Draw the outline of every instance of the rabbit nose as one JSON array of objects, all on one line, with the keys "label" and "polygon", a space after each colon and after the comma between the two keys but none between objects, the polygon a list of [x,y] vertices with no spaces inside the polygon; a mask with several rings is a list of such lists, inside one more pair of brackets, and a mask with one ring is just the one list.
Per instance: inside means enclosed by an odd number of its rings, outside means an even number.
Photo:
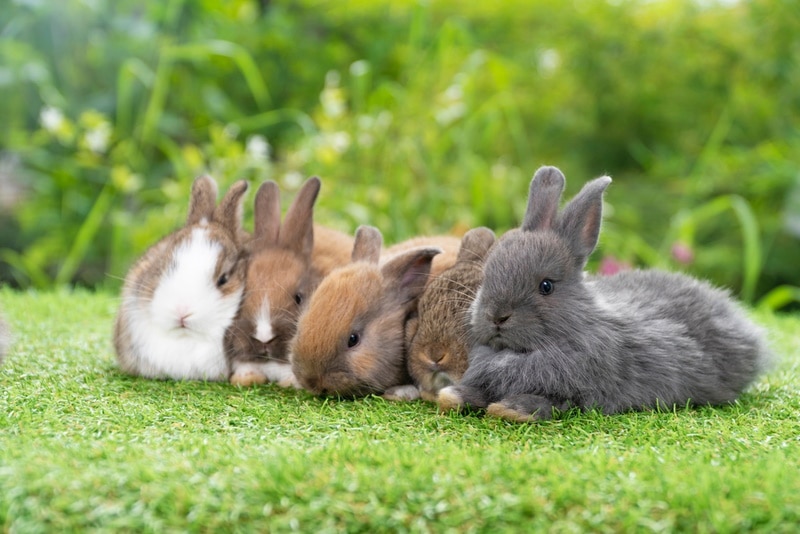
[{"label": "rabbit nose", "polygon": [[494,325],[498,327],[507,322],[511,315],[510,313],[506,314],[501,314],[494,317],[493,320]]}]

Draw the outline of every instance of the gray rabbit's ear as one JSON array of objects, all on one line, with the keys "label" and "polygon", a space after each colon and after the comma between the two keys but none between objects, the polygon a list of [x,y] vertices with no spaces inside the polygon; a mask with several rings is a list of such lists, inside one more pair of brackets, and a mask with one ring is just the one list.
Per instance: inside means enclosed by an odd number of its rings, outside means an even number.
[{"label": "gray rabbit's ear", "polygon": [[192,186],[190,202],[186,225],[189,226],[201,223],[204,220],[209,223],[214,213],[218,191],[218,187],[214,179],[207,175],[202,175],[195,179]]},{"label": "gray rabbit's ear", "polygon": [[256,194],[254,209],[254,230],[255,248],[257,249],[277,245],[279,236],[281,212],[280,197],[280,192],[277,183],[270,180],[261,184]]},{"label": "gray rabbit's ear", "polygon": [[529,191],[528,204],[521,228],[526,231],[550,229],[554,227],[559,205],[560,198],[565,186],[565,178],[563,174],[557,167],[543,166],[537,170],[531,182]]},{"label": "gray rabbit's ear", "polygon": [[422,294],[429,278],[433,258],[442,252],[438,247],[427,247],[410,250],[393,258],[380,267],[386,286],[396,293],[401,303],[411,309]]},{"label": "gray rabbit's ear", "polygon": [[496,239],[493,231],[485,227],[477,227],[469,231],[463,236],[457,258],[457,262],[482,262],[487,256],[489,251],[494,244]]},{"label": "gray rabbit's ear", "polygon": [[223,198],[215,209],[213,218],[225,228],[235,237],[241,228],[241,224],[243,215],[243,202],[244,196],[249,187],[249,183],[244,180],[239,180],[230,187]]},{"label": "gray rabbit's ear", "polygon": [[313,208],[322,183],[318,177],[310,177],[303,185],[288,210],[279,234],[279,241],[282,246],[298,253],[303,256],[310,257],[313,249]]},{"label": "gray rabbit's ear", "polygon": [[378,264],[380,256],[382,244],[382,235],[377,228],[370,226],[362,225],[357,228],[351,259],[353,262],[362,261]]},{"label": "gray rabbit's ear", "polygon": [[567,241],[575,256],[584,262],[596,247],[598,240],[602,217],[603,193],[612,180],[607,176],[603,176],[586,184],[581,190],[565,207],[558,220],[558,231]]}]

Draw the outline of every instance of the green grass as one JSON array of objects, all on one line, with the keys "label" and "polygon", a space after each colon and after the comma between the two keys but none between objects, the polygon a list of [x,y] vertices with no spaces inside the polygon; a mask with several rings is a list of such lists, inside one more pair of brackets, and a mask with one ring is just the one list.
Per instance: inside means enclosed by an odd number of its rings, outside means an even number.
[{"label": "green grass", "polygon": [[117,371],[109,339],[117,297],[107,294],[14,292],[0,290],[0,304],[17,338],[0,372],[0,530],[13,532],[66,531],[223,531],[522,531],[794,531],[800,522],[800,338],[800,317],[757,313],[757,320],[767,326],[781,362],[732,407],[607,416],[573,413],[552,422],[520,425],[474,416],[441,415],[428,403],[393,404],[376,397],[357,401],[320,400],[304,393],[269,387],[239,389],[223,384],[160,382],[127,378]]}]

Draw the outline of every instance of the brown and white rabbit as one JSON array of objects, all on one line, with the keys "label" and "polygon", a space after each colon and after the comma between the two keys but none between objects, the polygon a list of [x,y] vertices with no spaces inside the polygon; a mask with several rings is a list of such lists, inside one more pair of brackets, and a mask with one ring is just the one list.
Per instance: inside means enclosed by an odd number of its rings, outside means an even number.
[{"label": "brown and white rabbit", "polygon": [[495,234],[489,228],[481,227],[470,230],[463,236],[455,264],[430,281],[418,303],[416,316],[409,319],[407,327],[408,369],[413,381],[417,386],[422,398],[429,401],[435,401],[438,390],[458,381],[467,369],[467,357],[469,349],[469,310],[483,277],[483,263],[495,241]]},{"label": "brown and white rabbit", "polygon": [[603,176],[588,183],[559,213],[559,200],[566,183],[563,174],[552,166],[538,169],[530,185],[527,210],[521,228],[503,236],[489,254],[484,270],[484,279],[472,308],[470,364],[460,383],[440,390],[437,400],[441,409],[458,409],[466,405],[487,410],[488,414],[516,421],[549,419],[555,410],[596,408],[608,413],[664,407],[731,403],[765,368],[770,359],[761,329],[752,322],[727,292],[685,275],[654,270],[626,271],[613,276],[593,277],[584,275],[584,264],[598,242],[604,192],[612,179]]},{"label": "brown and white rabbit", "polygon": [[295,385],[288,360],[288,344],[295,332],[299,314],[323,277],[336,267],[349,263],[353,242],[351,236],[313,223],[313,207],[321,186],[320,178],[312,177],[304,183],[287,212],[282,226],[281,217],[280,192],[276,183],[271,181],[264,182],[257,192],[255,202],[255,227],[245,285],[245,292],[239,312],[226,337],[226,346],[232,369],[231,382],[240,385],[260,384],[270,381],[286,385]]},{"label": "brown and white rabbit", "polygon": [[225,332],[238,310],[244,285],[245,267],[241,228],[242,201],[249,184],[244,181],[235,182],[217,207],[217,183],[209,176],[201,176],[193,182],[189,211],[185,226],[164,238],[145,252],[128,272],[122,291],[122,300],[115,323],[114,344],[119,365],[124,372],[149,378],[213,380],[228,380],[229,370],[223,343]]},{"label": "brown and white rabbit", "polygon": [[385,393],[391,398],[403,398],[407,395],[418,395],[416,388],[410,382],[405,357],[405,325],[432,273],[440,273],[455,263],[460,240],[453,237],[434,237],[413,239],[413,247],[404,242],[392,247],[381,256],[382,235],[375,227],[362,226],[357,230],[351,264],[338,268],[325,278],[311,298],[308,309],[301,315],[296,336],[292,343],[290,360],[295,377],[304,388],[318,395],[358,396]]}]

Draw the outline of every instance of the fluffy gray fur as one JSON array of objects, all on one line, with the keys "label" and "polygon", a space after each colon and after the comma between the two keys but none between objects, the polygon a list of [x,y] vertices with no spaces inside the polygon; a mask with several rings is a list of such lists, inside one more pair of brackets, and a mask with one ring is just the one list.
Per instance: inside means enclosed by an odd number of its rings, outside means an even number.
[{"label": "fluffy gray fur", "polygon": [[607,277],[585,277],[583,270],[587,258],[597,244],[602,210],[602,194],[612,179],[605,176],[588,183],[559,215],[558,204],[566,180],[557,168],[545,167],[538,170],[531,183],[528,206],[522,228],[504,235],[491,252],[485,267],[485,278],[472,309],[471,323],[474,346],[469,355],[469,367],[460,384],[452,389],[461,403],[482,409],[494,403],[497,412],[513,414],[512,418],[549,418],[554,410],[576,406],[584,409],[598,408],[607,413],[658,407],[731,403],[764,370],[769,358],[761,330],[751,322],[728,293],[685,275],[654,271],[630,271]]}]

